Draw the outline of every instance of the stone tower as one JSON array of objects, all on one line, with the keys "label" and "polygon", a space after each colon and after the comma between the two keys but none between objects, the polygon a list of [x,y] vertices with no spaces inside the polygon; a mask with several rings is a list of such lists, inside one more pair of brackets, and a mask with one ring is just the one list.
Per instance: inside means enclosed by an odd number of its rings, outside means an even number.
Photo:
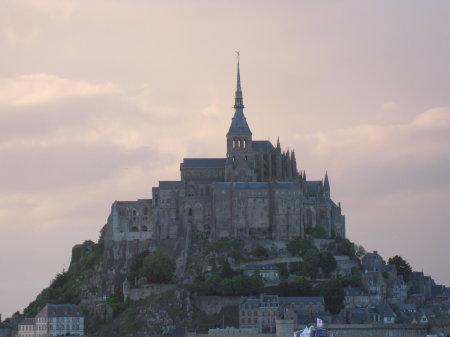
[{"label": "stone tower", "polygon": [[243,111],[244,109],[240,78],[239,55],[238,53],[237,76],[237,86],[235,94],[235,103],[234,107],[235,111],[233,118],[227,134],[227,158],[225,170],[225,181],[256,181],[256,176],[254,170],[254,159],[252,143],[252,134]]}]

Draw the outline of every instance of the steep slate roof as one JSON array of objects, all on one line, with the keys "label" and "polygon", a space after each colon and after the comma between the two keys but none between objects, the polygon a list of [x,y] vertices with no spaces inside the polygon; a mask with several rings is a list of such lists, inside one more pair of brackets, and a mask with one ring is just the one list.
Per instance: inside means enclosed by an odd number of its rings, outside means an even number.
[{"label": "steep slate roof", "polygon": [[391,307],[387,304],[380,304],[376,306],[376,308],[379,314],[383,317],[396,317],[395,313],[392,311]]},{"label": "steep slate roof", "polygon": [[25,318],[18,324],[21,325],[34,325],[35,323],[35,318]]},{"label": "steep slate roof", "polygon": [[318,193],[321,191],[322,185],[322,181],[306,181],[307,188],[307,192],[310,193]]},{"label": "steep slate roof", "polygon": [[274,184],[270,185],[272,184],[268,182],[216,182],[215,184],[218,188],[226,190],[237,189],[247,189],[251,190],[260,189],[269,189],[272,185],[274,189],[286,189],[290,188],[294,186],[294,182],[278,182]]},{"label": "steep slate roof", "polygon": [[256,141],[252,141],[252,146],[253,150],[268,149],[273,150],[274,148],[274,147],[270,141],[258,141],[254,140]]},{"label": "steep slate roof", "polygon": [[80,310],[77,305],[73,304],[47,304],[37,315],[36,317],[82,317],[82,314]]},{"label": "steep slate roof", "polygon": [[243,112],[241,109],[237,109],[232,119],[232,121],[229,130],[227,134],[228,135],[237,134],[235,135],[248,134],[252,134],[249,127]]},{"label": "steep slate roof", "polygon": [[226,158],[184,158],[183,163],[179,164],[181,169],[186,168],[224,168],[225,166]]},{"label": "steep slate roof", "polygon": [[311,303],[318,304],[324,304],[324,300],[323,296],[313,297],[315,296],[311,296],[309,297],[279,297],[279,301],[281,305],[281,303],[288,304],[307,304],[313,302]]}]

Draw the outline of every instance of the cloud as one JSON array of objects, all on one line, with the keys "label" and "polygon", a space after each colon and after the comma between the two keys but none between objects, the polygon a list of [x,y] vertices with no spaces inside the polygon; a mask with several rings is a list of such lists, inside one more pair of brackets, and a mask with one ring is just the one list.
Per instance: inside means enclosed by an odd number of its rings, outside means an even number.
[{"label": "cloud", "polygon": [[28,75],[24,75],[13,78],[4,78],[0,79],[0,103],[15,106],[25,106],[41,104],[69,98],[116,93],[120,92],[118,87],[111,83],[94,83],[82,80],[72,80],[59,77],[55,75],[47,74],[32,74]]}]

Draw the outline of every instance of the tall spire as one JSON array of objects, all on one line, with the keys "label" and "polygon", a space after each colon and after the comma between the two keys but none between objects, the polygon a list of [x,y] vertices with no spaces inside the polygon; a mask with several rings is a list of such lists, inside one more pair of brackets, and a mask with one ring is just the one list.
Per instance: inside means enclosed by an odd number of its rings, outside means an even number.
[{"label": "tall spire", "polygon": [[239,55],[239,51],[235,52],[237,53],[237,83],[235,95],[235,103],[234,108],[237,109],[242,109],[244,108],[243,101],[243,97],[241,88],[240,75]]},{"label": "tall spire", "polygon": [[235,95],[235,104],[234,106],[235,112],[227,135],[237,134],[240,135],[252,135],[243,112],[244,107],[243,102],[243,97],[241,88],[240,75],[239,52],[235,52],[237,53],[237,85]]}]

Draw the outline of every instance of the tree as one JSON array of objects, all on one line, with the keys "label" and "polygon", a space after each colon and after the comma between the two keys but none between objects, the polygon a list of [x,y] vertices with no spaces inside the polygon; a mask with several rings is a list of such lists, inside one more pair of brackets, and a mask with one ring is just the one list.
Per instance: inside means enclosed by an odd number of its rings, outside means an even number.
[{"label": "tree", "polygon": [[295,239],[297,240],[292,240],[288,242],[286,248],[290,255],[295,256],[303,256],[306,252],[309,249],[314,247],[308,240],[300,239]]},{"label": "tree", "polygon": [[300,296],[312,296],[312,286],[310,282],[306,278],[302,277],[292,277],[292,281],[282,282],[278,285],[276,289],[276,293],[280,296],[293,296],[291,297]]},{"label": "tree", "polygon": [[330,252],[326,251],[320,251],[319,254],[319,264],[322,269],[322,270],[325,275],[325,277],[329,277],[330,273],[334,271],[335,270],[337,266],[337,262],[333,255]]},{"label": "tree", "polygon": [[255,247],[254,254],[256,257],[267,257],[269,256],[268,252],[266,248],[260,245],[258,245]]},{"label": "tree", "polygon": [[319,264],[320,260],[320,256],[318,250],[314,248],[315,249],[311,248],[306,251],[306,252],[303,257],[304,265],[304,269],[307,274],[312,278],[315,278],[317,274],[317,267]]},{"label": "tree", "polygon": [[219,293],[219,286],[222,281],[223,280],[221,276],[217,274],[215,274],[208,277],[208,278],[205,282],[203,287],[203,291],[205,295],[218,295]]},{"label": "tree", "polygon": [[218,290],[221,295],[224,296],[230,296],[234,295],[233,283],[232,279],[226,278],[228,279],[223,279],[219,284]]},{"label": "tree", "polygon": [[366,253],[366,252],[365,248],[361,245],[356,245],[355,243],[355,256],[359,259],[363,257]]},{"label": "tree", "polygon": [[222,278],[230,278],[234,276],[235,274],[234,270],[231,267],[227,259],[226,258],[222,266],[221,272],[220,274]]},{"label": "tree", "polygon": [[171,281],[175,270],[175,259],[170,256],[167,252],[161,249],[157,249],[144,258],[143,261],[141,271],[141,275],[147,278],[150,283],[167,283]]},{"label": "tree", "polygon": [[349,240],[345,238],[340,240],[339,241],[336,248],[336,253],[340,255],[346,255],[352,258],[355,256],[355,248],[353,243]]},{"label": "tree", "polygon": [[398,274],[403,276],[404,281],[408,281],[410,275],[412,271],[411,267],[408,262],[398,255],[395,255],[395,256],[388,259],[388,264],[391,265],[395,265]]},{"label": "tree", "polygon": [[317,285],[314,289],[317,294],[324,297],[326,308],[333,314],[337,314],[343,306],[343,302],[345,297],[344,290],[342,286],[340,281],[334,278]]},{"label": "tree", "polygon": [[257,295],[263,290],[264,284],[260,275],[255,274],[250,276],[248,275],[239,275],[232,278],[232,285],[234,290],[234,294],[241,296]]}]

